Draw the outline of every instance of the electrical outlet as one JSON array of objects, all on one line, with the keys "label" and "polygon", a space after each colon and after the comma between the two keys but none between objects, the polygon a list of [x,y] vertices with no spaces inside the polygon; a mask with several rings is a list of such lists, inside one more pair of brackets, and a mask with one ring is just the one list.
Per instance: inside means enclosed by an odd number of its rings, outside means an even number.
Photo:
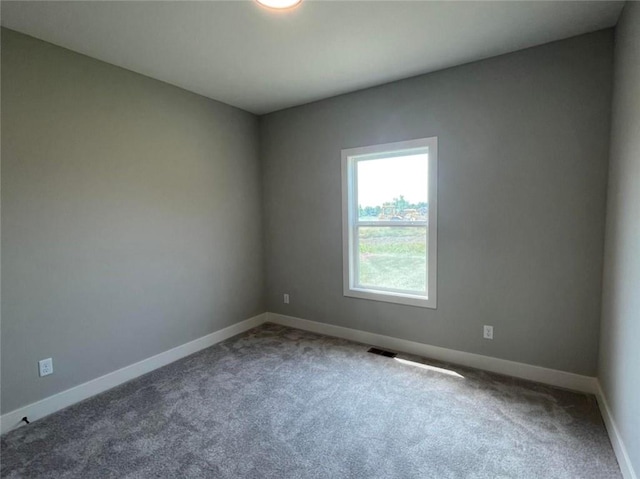
[{"label": "electrical outlet", "polygon": [[493,326],[488,325],[484,325],[483,334],[484,339],[494,340],[493,339]]},{"label": "electrical outlet", "polygon": [[39,366],[39,376],[41,377],[49,375],[53,373],[53,363],[52,358],[49,358],[41,360],[38,362]]},{"label": "electrical outlet", "polygon": [[290,302],[289,294],[285,293],[283,296],[283,300],[284,304],[289,304]]}]

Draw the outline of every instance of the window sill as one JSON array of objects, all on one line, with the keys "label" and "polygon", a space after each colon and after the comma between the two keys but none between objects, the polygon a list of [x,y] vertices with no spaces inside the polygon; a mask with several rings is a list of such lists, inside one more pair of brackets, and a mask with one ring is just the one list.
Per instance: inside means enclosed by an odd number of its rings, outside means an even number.
[{"label": "window sill", "polygon": [[344,296],[362,299],[399,304],[432,309],[437,309],[435,298],[431,299],[424,296],[398,293],[389,293],[381,291],[355,288],[344,288]]}]

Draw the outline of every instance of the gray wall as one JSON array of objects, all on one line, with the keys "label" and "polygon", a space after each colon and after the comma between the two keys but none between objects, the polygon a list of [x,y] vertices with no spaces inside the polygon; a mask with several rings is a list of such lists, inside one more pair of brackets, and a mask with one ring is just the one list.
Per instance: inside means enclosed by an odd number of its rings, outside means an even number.
[{"label": "gray wall", "polygon": [[627,2],[616,31],[613,113],[607,217],[603,302],[599,370],[599,378],[613,416],[629,454],[636,474],[640,474],[640,2]]},{"label": "gray wall", "polygon": [[[6,412],[202,336],[264,311],[260,171],[258,157],[258,120],[254,115],[11,31],[2,30],[2,359],[2,412]],[[43,379],[37,376],[37,360],[52,356],[56,373]]]},{"label": "gray wall", "polygon": [[[588,375],[595,375],[597,360],[612,71],[612,30],[606,30],[270,114],[261,118],[261,156],[263,164],[267,274],[267,308],[271,311],[410,340]],[[341,196],[340,149],[431,136],[439,137],[438,310],[434,310],[342,297]],[[482,340],[482,324],[495,325],[495,340]],[[283,292],[291,293],[291,305],[282,304]]]}]

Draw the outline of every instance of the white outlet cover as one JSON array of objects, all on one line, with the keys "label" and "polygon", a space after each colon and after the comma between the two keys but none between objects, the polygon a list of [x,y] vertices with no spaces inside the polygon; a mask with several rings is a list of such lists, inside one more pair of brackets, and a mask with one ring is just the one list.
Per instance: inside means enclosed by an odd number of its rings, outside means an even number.
[{"label": "white outlet cover", "polygon": [[493,339],[493,326],[485,325],[484,326],[483,331],[483,335],[484,339]]},{"label": "white outlet cover", "polygon": [[53,372],[53,365],[52,358],[48,358],[46,359],[41,360],[38,362],[39,366],[39,373],[40,377],[46,376],[52,374]]},{"label": "white outlet cover", "polygon": [[283,297],[283,301],[285,304],[289,304],[290,300],[289,299],[289,294],[284,294]]}]

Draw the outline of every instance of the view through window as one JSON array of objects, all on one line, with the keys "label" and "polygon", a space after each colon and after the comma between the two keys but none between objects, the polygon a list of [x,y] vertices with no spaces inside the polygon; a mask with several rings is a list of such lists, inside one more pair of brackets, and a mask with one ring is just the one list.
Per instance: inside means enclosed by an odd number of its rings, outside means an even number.
[{"label": "view through window", "polygon": [[434,216],[436,177],[429,178],[435,174],[437,155],[435,138],[346,150],[343,150],[345,253],[345,295],[363,298],[405,303],[420,306],[435,307],[435,227]]}]

